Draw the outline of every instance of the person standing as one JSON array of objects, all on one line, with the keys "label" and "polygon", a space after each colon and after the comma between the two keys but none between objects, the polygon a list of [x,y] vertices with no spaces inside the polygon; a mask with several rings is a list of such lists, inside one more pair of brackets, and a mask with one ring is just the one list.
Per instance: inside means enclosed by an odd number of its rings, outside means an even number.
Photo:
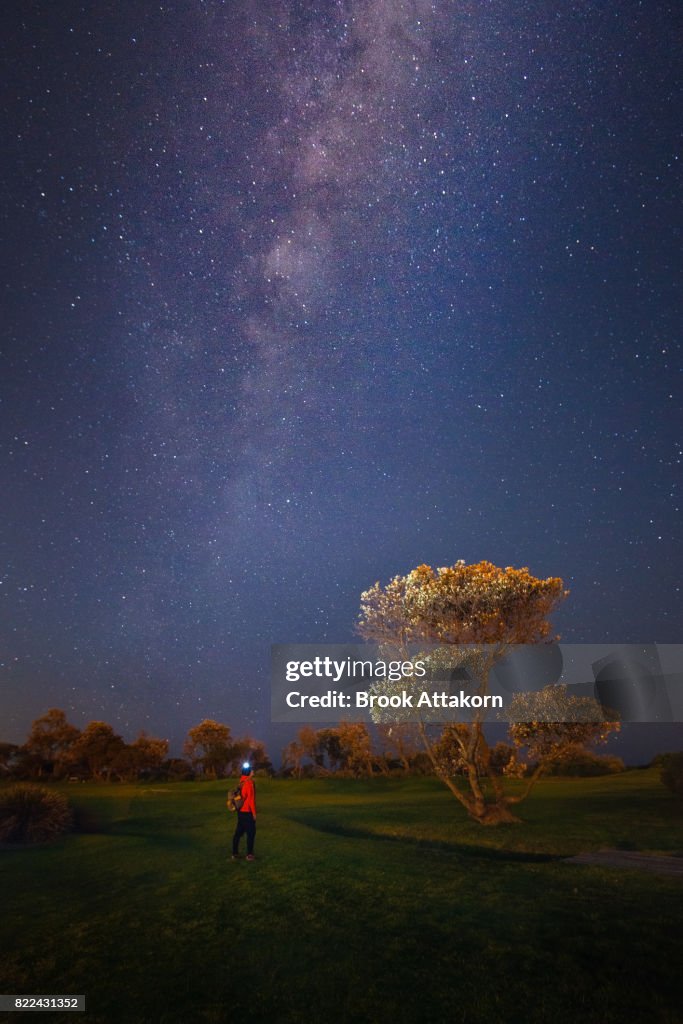
[{"label": "person standing", "polygon": [[254,847],[256,827],[256,816],[255,787],[252,775],[253,770],[250,764],[245,762],[242,766],[242,773],[239,786],[243,800],[241,808],[237,812],[237,823],[232,843],[232,860],[239,859],[239,845],[242,835],[247,834],[247,854],[246,858],[249,862],[254,860]]}]

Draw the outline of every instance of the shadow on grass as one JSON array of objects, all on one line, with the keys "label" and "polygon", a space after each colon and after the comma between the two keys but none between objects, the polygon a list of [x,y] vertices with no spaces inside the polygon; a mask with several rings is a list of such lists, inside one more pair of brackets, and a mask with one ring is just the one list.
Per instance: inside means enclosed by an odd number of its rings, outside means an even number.
[{"label": "shadow on grass", "polygon": [[175,829],[167,823],[161,828],[151,826],[149,821],[141,819],[131,819],[123,822],[114,822],[107,830],[107,834],[114,839],[143,839],[156,845],[186,848],[202,845],[196,836],[188,834],[193,831],[199,830],[201,826],[182,823]]},{"label": "shadow on grass", "polygon": [[201,823],[173,822],[166,819],[163,823],[163,828],[144,817],[117,819],[103,819],[94,814],[90,808],[76,808],[72,832],[82,835],[98,835],[124,839],[138,838],[148,840],[157,844],[184,847],[192,846],[197,844],[196,838],[186,833],[201,829]]},{"label": "shadow on grass", "polygon": [[104,823],[98,820],[97,816],[93,813],[91,809],[80,806],[74,807],[73,831],[80,834],[100,834],[105,833],[111,830],[109,822]]},{"label": "shadow on grass", "polygon": [[452,855],[458,857],[499,862],[537,863],[560,862],[564,855],[499,849],[486,846],[452,843],[441,840],[432,840],[403,833],[389,833],[375,832],[367,829],[350,827],[339,823],[312,818],[309,816],[289,814],[287,819],[316,831],[347,838],[378,842],[396,843],[405,846],[412,846],[420,850]]}]

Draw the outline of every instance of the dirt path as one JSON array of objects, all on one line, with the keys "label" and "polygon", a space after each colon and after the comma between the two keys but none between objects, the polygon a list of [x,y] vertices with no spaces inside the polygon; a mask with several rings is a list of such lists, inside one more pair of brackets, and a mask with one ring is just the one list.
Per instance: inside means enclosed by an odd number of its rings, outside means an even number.
[{"label": "dirt path", "polygon": [[650,854],[645,852],[627,851],[615,849],[604,850],[582,853],[571,858],[567,858],[566,863],[574,864],[595,865],[608,867],[638,869],[683,878],[683,857]]}]

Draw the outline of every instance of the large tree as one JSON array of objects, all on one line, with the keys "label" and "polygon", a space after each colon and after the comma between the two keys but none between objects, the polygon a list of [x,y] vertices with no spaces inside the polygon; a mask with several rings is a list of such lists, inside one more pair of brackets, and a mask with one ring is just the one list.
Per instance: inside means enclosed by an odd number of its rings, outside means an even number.
[{"label": "large tree", "polygon": [[[424,564],[404,576],[396,576],[384,587],[378,582],[362,594],[358,629],[364,639],[378,643],[384,650],[407,661],[411,656],[409,646],[427,643],[438,647],[427,657],[437,669],[466,667],[480,695],[487,691],[490,672],[512,645],[546,643],[555,639],[549,617],[568,593],[559,577],[541,579],[533,576],[527,568],[499,567],[485,561],[470,566],[461,561],[452,566],[435,570]],[[510,807],[529,793],[507,793],[505,786],[506,776],[498,771],[485,736],[482,716],[475,714],[473,721],[451,724],[436,743],[424,718],[418,722],[419,733],[436,773],[472,818],[483,824],[518,821]],[[596,720],[605,718],[596,702],[590,713]],[[558,741],[562,741],[563,721],[555,722]],[[567,744],[572,742],[570,729],[566,735]],[[596,739],[605,731],[596,727]]]}]

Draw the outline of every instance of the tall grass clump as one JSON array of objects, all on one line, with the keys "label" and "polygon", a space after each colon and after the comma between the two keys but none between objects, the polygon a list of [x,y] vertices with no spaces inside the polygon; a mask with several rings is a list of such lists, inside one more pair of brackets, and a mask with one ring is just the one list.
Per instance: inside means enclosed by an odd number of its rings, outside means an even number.
[{"label": "tall grass clump", "polygon": [[26,784],[18,784],[0,791],[0,841],[10,843],[38,843],[47,841],[56,837],[69,829],[73,821],[73,814],[68,802],[64,796],[45,787]]}]

